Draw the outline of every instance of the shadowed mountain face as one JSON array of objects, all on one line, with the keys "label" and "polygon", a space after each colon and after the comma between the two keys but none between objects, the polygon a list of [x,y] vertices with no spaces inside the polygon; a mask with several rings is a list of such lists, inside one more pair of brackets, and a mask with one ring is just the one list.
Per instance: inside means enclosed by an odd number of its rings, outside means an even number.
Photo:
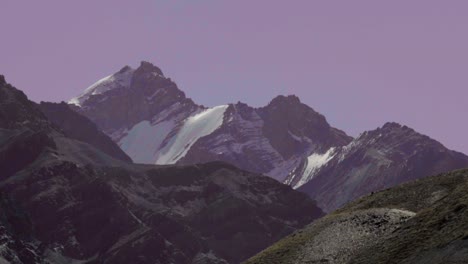
[{"label": "shadowed mountain face", "polygon": [[48,120],[52,122],[56,126],[63,131],[66,136],[77,140],[85,142],[97,148],[108,155],[117,159],[128,162],[132,161],[120,148],[117,144],[116,144],[105,134],[98,129],[95,124],[85,117],[72,110],[66,103],[55,103],[41,102],[39,105],[40,110],[44,113]]},{"label": "shadowed mountain face", "polygon": [[277,96],[266,107],[254,108],[242,103],[224,105],[208,108],[196,104],[185,96],[171,80],[163,75],[160,69],[144,61],[138,69],[127,67],[89,87],[82,95],[70,101],[76,111],[86,116],[108,135],[137,163],[158,164],[192,164],[211,161],[225,161],[245,170],[268,175],[280,181],[284,180],[290,172],[296,169],[304,162],[304,158],[314,153],[323,153],[332,147],[343,146],[349,143],[352,139],[343,132],[331,127],[323,116],[304,104],[295,96]]},{"label": "shadowed mountain face", "polygon": [[468,262],[468,235],[466,228],[468,221],[468,196],[466,190],[468,186],[468,170],[460,170],[407,183],[400,186],[367,196],[349,204],[343,208],[311,224],[305,228],[289,236],[247,261],[246,264],[331,263],[354,263],[365,264],[369,263],[422,264],[426,263],[443,264],[449,263],[460,264]]},{"label": "shadowed mountain face", "polygon": [[395,123],[387,123],[381,128],[363,133],[347,146],[334,149],[330,155],[330,160],[316,171],[312,172],[311,179],[298,189],[309,194],[312,198],[317,200],[319,205],[328,212],[335,210],[348,202],[367,194],[398,185],[405,182],[448,171],[468,167],[468,157],[464,154],[449,150],[437,141],[416,132],[412,129]]},{"label": "shadowed mountain face", "polygon": [[[169,166],[134,165],[104,153],[106,144],[95,147],[85,143],[99,136],[92,135],[93,127],[83,127],[85,137],[73,136],[73,126],[63,119],[54,119],[52,124],[35,104],[29,101],[25,95],[8,84],[1,82],[0,89],[0,262],[23,263],[239,263],[267,246],[322,215],[322,211],[305,195],[264,176],[250,173],[221,162],[214,162],[201,165]],[[62,114],[63,105],[42,105],[47,113],[58,111]],[[79,122],[87,123],[79,117],[73,117]]]},{"label": "shadowed mountain face", "polygon": [[46,121],[44,116],[35,104],[31,104],[24,93],[13,88],[8,84],[6,82],[4,77],[0,74],[0,87],[3,87],[0,91],[0,101],[1,105],[0,112],[0,129],[9,129],[32,128],[38,130],[47,130],[50,128],[50,124]]}]

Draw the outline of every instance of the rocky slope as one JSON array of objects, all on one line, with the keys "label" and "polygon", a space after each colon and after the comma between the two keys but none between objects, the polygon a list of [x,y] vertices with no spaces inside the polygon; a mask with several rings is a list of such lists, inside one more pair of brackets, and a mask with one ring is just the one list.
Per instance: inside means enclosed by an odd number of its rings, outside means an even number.
[{"label": "rocky slope", "polygon": [[397,185],[401,183],[452,170],[468,167],[468,157],[464,154],[449,150],[440,143],[405,126],[394,123],[387,123],[382,127],[372,131],[365,132],[355,139],[348,146],[330,149],[325,155],[309,157],[317,166],[309,170],[301,181],[306,183],[297,190],[305,192],[318,201],[319,206],[330,212],[355,199],[367,194]]},{"label": "rocky slope", "polygon": [[242,103],[223,105],[211,108],[207,108],[196,104],[185,96],[169,78],[165,77],[160,69],[144,61],[137,69],[127,67],[89,87],[82,95],[70,101],[75,110],[86,116],[94,122],[120,146],[135,162],[153,164],[192,164],[216,160],[228,162],[245,170],[268,175],[280,181],[284,180],[289,173],[304,163],[304,158],[315,153],[322,153],[332,147],[343,146],[350,142],[351,138],[341,131],[331,127],[323,116],[304,104],[296,96],[277,96],[266,107],[254,108]]},{"label": "rocky slope", "polygon": [[468,262],[468,235],[466,228],[468,221],[468,196],[466,192],[468,185],[468,170],[465,169],[414,181],[364,197],[321,219],[280,241],[254,257],[245,262],[246,264],[331,263],[337,264],[344,263],[357,263],[361,264],[372,263],[410,263],[459,264]]},{"label": "rocky slope", "polygon": [[5,82],[2,75],[0,81],[0,263],[239,263],[282,237],[322,215],[322,211],[305,195],[266,177],[250,173],[221,162],[214,162],[202,165],[170,166],[136,165],[113,157],[87,143],[66,135],[66,129],[62,130],[46,118],[37,105],[29,101],[25,95]]}]

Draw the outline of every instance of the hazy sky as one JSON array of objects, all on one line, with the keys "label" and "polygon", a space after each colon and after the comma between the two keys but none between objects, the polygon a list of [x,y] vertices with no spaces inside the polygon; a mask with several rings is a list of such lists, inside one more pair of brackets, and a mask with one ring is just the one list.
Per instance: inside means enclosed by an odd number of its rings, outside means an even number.
[{"label": "hazy sky", "polygon": [[354,136],[364,130],[373,129],[388,121],[396,121],[407,125],[442,142],[448,147],[468,153],[468,0],[393,0],[389,1],[331,0],[278,1],[272,0],[238,0],[234,1],[208,0],[123,1],[117,0],[50,0],[32,1],[0,0],[0,74],[6,75],[7,80],[24,91],[34,100],[58,101],[70,99],[97,80],[118,70],[127,64],[134,67],[143,59],[161,67],[166,76],[171,77],[186,94],[197,102],[208,106],[240,101],[256,106],[264,105],[278,94],[296,94],[304,102],[325,115],[331,124]]}]

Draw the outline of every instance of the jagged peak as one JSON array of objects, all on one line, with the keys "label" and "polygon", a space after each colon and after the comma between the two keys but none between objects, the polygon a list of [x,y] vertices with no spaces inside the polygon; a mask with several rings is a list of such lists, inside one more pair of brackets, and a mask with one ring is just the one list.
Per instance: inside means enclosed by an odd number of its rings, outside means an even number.
[{"label": "jagged peak", "polygon": [[268,106],[272,105],[281,104],[301,104],[300,98],[298,96],[291,94],[293,95],[279,95],[272,99],[268,105]]},{"label": "jagged peak", "polygon": [[377,139],[384,140],[394,140],[403,141],[408,139],[415,140],[423,140],[429,142],[435,143],[439,145],[444,146],[440,142],[405,125],[395,122],[387,122],[381,127],[379,127],[373,130],[369,130],[364,132],[360,134],[356,140],[373,140]]},{"label": "jagged peak", "polygon": [[410,131],[415,132],[414,129],[411,128],[405,125],[399,124],[401,123],[393,122],[387,122],[381,127],[376,130],[393,131]]},{"label": "jagged peak", "polygon": [[359,135],[356,139],[379,137],[393,135],[396,133],[400,133],[409,132],[420,135],[424,136],[413,129],[405,125],[403,125],[397,122],[386,122],[385,124],[380,127],[371,130],[367,130],[359,134]]},{"label": "jagged peak", "polygon": [[164,76],[164,75],[161,69],[158,67],[149,62],[145,61],[141,61],[140,65],[137,70],[137,71],[150,72],[156,73],[159,75]]},{"label": "jagged peak", "polygon": [[253,111],[256,109],[243,102],[239,101],[236,103],[232,103],[228,105],[227,113],[238,113],[242,115],[242,114],[248,112]]},{"label": "jagged peak", "polygon": [[[23,91],[18,89],[5,81],[3,84],[0,84],[0,113],[5,113],[0,115],[0,127],[9,129],[21,127],[26,127],[44,130],[50,129],[51,127],[44,115],[38,110],[36,104],[28,99],[27,95]],[[4,76],[2,76],[4,80]]]},{"label": "jagged peak", "polygon": [[410,130],[414,131],[414,130],[405,125],[403,125],[397,122],[386,122],[385,124],[380,127],[375,128],[377,129],[367,130],[361,133],[357,138],[361,138],[370,136],[379,135],[383,132],[385,133],[383,134],[388,134],[391,132],[396,132],[404,130]]},{"label": "jagged peak", "polygon": [[396,128],[398,129],[403,127],[402,125],[396,122],[386,122],[382,127],[382,129],[392,129]]},{"label": "jagged peak", "polygon": [[278,110],[282,111],[284,110],[291,111],[306,110],[310,116],[321,119],[328,124],[325,117],[323,115],[316,111],[311,107],[301,102],[300,98],[298,96],[291,94],[293,95],[280,95],[273,98],[267,106],[261,108],[261,110],[274,111],[278,111]]},{"label": "jagged peak", "polygon": [[0,75],[0,85],[5,85],[6,84],[6,80],[4,75]]},{"label": "jagged peak", "polygon": [[237,103],[233,104],[235,107],[251,107],[249,105],[243,102],[239,101]]}]

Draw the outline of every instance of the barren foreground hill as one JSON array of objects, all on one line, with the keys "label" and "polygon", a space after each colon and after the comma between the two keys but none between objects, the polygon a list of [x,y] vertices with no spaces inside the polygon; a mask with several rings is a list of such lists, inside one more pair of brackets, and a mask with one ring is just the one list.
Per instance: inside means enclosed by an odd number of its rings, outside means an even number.
[{"label": "barren foreground hill", "polygon": [[325,217],[311,224],[305,228],[289,236],[247,261],[246,264],[329,263],[357,263],[361,264],[382,263],[441,263],[468,263],[468,195],[466,191],[468,187],[468,170],[460,170],[411,182],[364,197]]}]

